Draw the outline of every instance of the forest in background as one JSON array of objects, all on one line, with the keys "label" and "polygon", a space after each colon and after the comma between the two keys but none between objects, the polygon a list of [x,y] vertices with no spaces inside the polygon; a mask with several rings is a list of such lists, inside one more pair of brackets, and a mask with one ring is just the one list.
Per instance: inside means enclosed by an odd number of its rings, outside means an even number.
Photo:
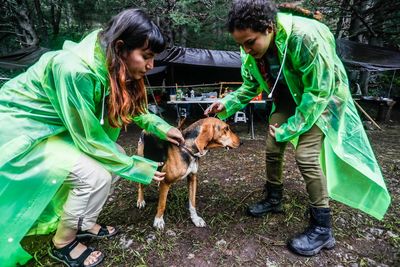
[{"label": "forest in background", "polygon": [[[3,0],[0,9],[0,56],[21,48],[33,46],[40,46],[52,49],[60,49],[64,40],[79,41],[85,34],[94,29],[103,27],[109,19],[123,9],[129,7],[136,7],[145,9],[160,27],[167,39],[170,46],[177,46],[212,49],[229,50],[234,50],[238,49],[226,29],[226,17],[232,0],[116,0],[112,1],[104,0]],[[345,38],[353,41],[400,50],[400,1],[382,0],[305,0],[301,1],[275,1],[294,3],[312,11],[319,10],[324,16],[324,21],[334,34],[336,38]],[[400,88],[400,74],[393,79],[393,72],[375,73],[365,72],[352,72],[349,79],[358,81],[364,94],[385,94],[379,90],[384,90],[391,84],[394,88],[393,93],[400,94],[396,88]],[[370,86],[367,93],[368,83]]]}]

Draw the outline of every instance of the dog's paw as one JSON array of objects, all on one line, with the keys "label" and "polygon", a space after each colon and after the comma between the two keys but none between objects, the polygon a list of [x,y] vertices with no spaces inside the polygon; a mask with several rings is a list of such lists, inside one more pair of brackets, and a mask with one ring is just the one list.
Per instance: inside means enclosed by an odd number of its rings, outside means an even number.
[{"label": "dog's paw", "polygon": [[193,217],[191,218],[193,223],[194,223],[196,227],[205,227],[206,225],[206,223],[201,217],[197,216],[195,217]]},{"label": "dog's paw", "polygon": [[163,217],[158,218],[156,217],[155,217],[153,225],[153,227],[158,228],[156,229],[160,230],[164,229],[165,223],[163,219]]},{"label": "dog's paw", "polygon": [[146,203],[145,200],[140,201],[139,199],[137,202],[137,208],[141,209],[145,207]]}]

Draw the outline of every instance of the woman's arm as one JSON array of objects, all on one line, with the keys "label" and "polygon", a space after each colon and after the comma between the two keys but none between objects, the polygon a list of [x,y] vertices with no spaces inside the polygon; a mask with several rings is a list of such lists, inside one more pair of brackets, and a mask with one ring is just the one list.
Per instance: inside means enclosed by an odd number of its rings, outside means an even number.
[{"label": "woman's arm", "polygon": [[152,114],[147,111],[147,113],[143,114],[133,117],[133,121],[141,128],[155,135],[161,139],[163,140],[167,140],[167,135],[168,131],[169,131],[174,127],[170,125],[158,116],[154,114]]},{"label": "woman's arm", "polygon": [[225,119],[229,117],[238,111],[244,108],[251,100],[262,92],[262,89],[256,81],[251,75],[249,71],[247,70],[242,63],[241,72],[242,78],[244,83],[235,91],[229,94],[220,101],[224,106],[226,108],[217,115],[221,119]]},{"label": "woman's arm", "polygon": [[72,138],[76,146],[86,154],[103,164],[106,169],[123,177],[134,181],[146,184],[150,183],[157,168],[157,163],[137,156],[130,157],[120,152],[116,147],[114,141],[110,139],[100,124],[95,112],[96,105],[94,100],[96,89],[100,84],[90,72],[85,67],[78,63],[78,59],[74,60],[69,53],[55,57],[47,68],[44,79],[44,88],[50,99],[55,109]]}]

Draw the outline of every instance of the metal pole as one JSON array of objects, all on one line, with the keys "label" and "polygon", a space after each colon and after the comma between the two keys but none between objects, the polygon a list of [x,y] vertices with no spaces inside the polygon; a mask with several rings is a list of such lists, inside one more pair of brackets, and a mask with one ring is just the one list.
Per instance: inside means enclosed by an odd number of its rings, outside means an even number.
[{"label": "metal pole", "polygon": [[387,97],[390,98],[390,95],[392,87],[396,72],[396,70],[394,70],[393,77],[392,78],[390,87],[388,93]]}]

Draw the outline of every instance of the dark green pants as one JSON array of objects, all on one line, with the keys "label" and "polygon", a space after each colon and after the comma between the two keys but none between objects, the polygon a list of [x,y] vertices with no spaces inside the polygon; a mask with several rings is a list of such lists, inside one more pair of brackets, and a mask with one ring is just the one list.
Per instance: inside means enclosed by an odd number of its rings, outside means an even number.
[{"label": "dark green pants", "polygon": [[[309,197],[310,205],[314,207],[329,207],[329,202],[326,179],[320,167],[319,158],[322,144],[324,139],[324,135],[317,125],[313,125],[313,127],[308,131],[299,136],[299,140],[295,155],[296,161],[302,175],[306,183],[306,187]],[[281,185],[282,183],[282,170],[284,152],[288,142],[276,142],[275,138],[271,136],[268,131],[266,142],[266,167],[267,181],[272,184]],[[276,124],[280,125],[286,122],[289,117],[293,114],[294,110],[292,109],[278,109],[270,116],[270,124]]]}]

